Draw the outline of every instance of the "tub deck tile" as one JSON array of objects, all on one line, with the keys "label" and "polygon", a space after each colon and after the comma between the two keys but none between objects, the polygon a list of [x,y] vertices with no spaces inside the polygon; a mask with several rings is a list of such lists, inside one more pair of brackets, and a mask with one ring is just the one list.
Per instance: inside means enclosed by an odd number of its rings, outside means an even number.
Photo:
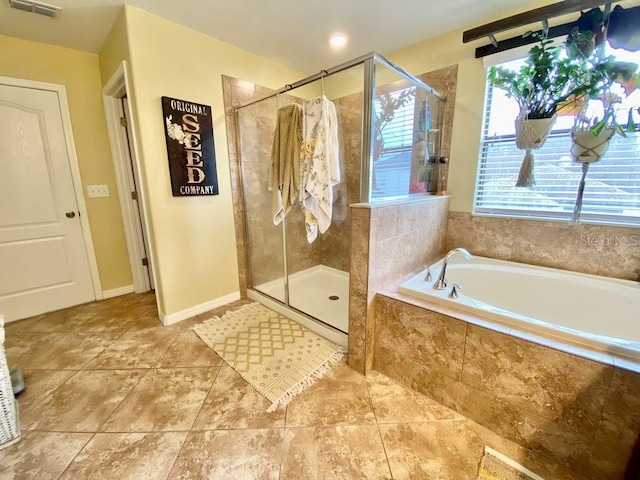
[{"label": "tub deck tile", "polygon": [[463,382],[482,391],[500,398],[517,407],[591,437],[595,435],[606,392],[612,377],[614,369],[596,362],[580,358],[504,334],[494,332],[470,325],[467,335],[465,347],[465,362],[462,374]]}]

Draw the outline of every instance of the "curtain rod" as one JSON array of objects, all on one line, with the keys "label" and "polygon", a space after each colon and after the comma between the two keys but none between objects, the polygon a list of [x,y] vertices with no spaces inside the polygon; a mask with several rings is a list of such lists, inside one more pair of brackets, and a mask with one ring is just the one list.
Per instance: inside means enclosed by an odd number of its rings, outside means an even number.
[{"label": "curtain rod", "polygon": [[[538,42],[538,37],[545,33],[542,29],[529,36],[519,36],[499,41],[494,44],[489,44],[476,48],[475,53],[475,58],[482,58],[490,55]],[[550,39],[560,37],[569,34],[571,29],[574,25],[574,23],[568,23],[557,26],[550,27],[544,36]]]},{"label": "curtain rod", "polygon": [[463,43],[467,43],[485,37],[489,37],[495,47],[495,39],[494,34],[534,23],[539,21],[546,22],[550,18],[572,13],[585,9],[594,8],[620,0],[565,0],[560,2],[535,9],[492,22],[463,32]]},{"label": "curtain rod", "polygon": [[363,63],[367,60],[372,59],[377,61],[440,99],[445,101],[445,97],[437,91],[419,79],[403,70],[375,52],[371,52],[367,54],[329,69],[320,71],[320,72],[283,87],[271,93],[250,101],[234,108],[234,112],[245,107],[303,86],[313,82],[317,80],[348,69],[359,64]]}]

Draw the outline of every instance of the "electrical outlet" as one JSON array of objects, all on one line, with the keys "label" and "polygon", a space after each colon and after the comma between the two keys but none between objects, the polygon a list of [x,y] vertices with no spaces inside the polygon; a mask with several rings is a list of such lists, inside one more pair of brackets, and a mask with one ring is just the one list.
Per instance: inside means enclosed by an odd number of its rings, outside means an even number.
[{"label": "electrical outlet", "polygon": [[106,185],[89,185],[87,186],[88,196],[91,197],[109,197],[109,193],[108,186]]}]

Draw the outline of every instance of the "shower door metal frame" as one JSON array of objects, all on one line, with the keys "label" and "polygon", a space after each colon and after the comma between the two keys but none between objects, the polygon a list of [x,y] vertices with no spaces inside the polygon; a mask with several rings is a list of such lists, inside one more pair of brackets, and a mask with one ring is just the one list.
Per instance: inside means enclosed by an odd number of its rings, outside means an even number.
[{"label": "shower door metal frame", "polygon": [[259,291],[254,288],[252,278],[252,270],[249,255],[249,247],[247,211],[244,190],[242,156],[242,151],[239,132],[239,110],[275,96],[278,104],[278,95],[290,92],[295,89],[359,65],[364,64],[364,70],[362,134],[363,139],[369,138],[369,142],[362,141],[360,196],[360,203],[369,203],[371,199],[370,184],[371,186],[373,142],[372,127],[373,107],[375,99],[376,87],[375,80],[376,64],[380,64],[433,95],[444,101],[445,97],[424,82],[395,65],[374,51],[362,56],[307,77],[292,84],[288,84],[272,93],[257,98],[234,108],[234,126],[236,133],[235,145],[238,162],[241,197],[244,212],[243,216],[245,249],[245,263],[247,267],[246,278],[248,289],[272,300],[312,321],[320,322],[324,326],[335,332],[344,333],[336,328],[304,312],[289,304],[289,289],[286,230],[286,222],[282,221],[283,266],[285,302]]}]

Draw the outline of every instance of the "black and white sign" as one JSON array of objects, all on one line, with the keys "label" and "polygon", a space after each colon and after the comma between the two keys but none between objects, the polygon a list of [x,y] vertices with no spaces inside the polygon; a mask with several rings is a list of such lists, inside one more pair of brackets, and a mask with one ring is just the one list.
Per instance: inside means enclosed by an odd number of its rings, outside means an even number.
[{"label": "black and white sign", "polygon": [[162,96],[162,104],[169,165],[173,196],[186,196],[215,195],[219,193],[218,189],[213,132],[211,107],[195,103]]}]

